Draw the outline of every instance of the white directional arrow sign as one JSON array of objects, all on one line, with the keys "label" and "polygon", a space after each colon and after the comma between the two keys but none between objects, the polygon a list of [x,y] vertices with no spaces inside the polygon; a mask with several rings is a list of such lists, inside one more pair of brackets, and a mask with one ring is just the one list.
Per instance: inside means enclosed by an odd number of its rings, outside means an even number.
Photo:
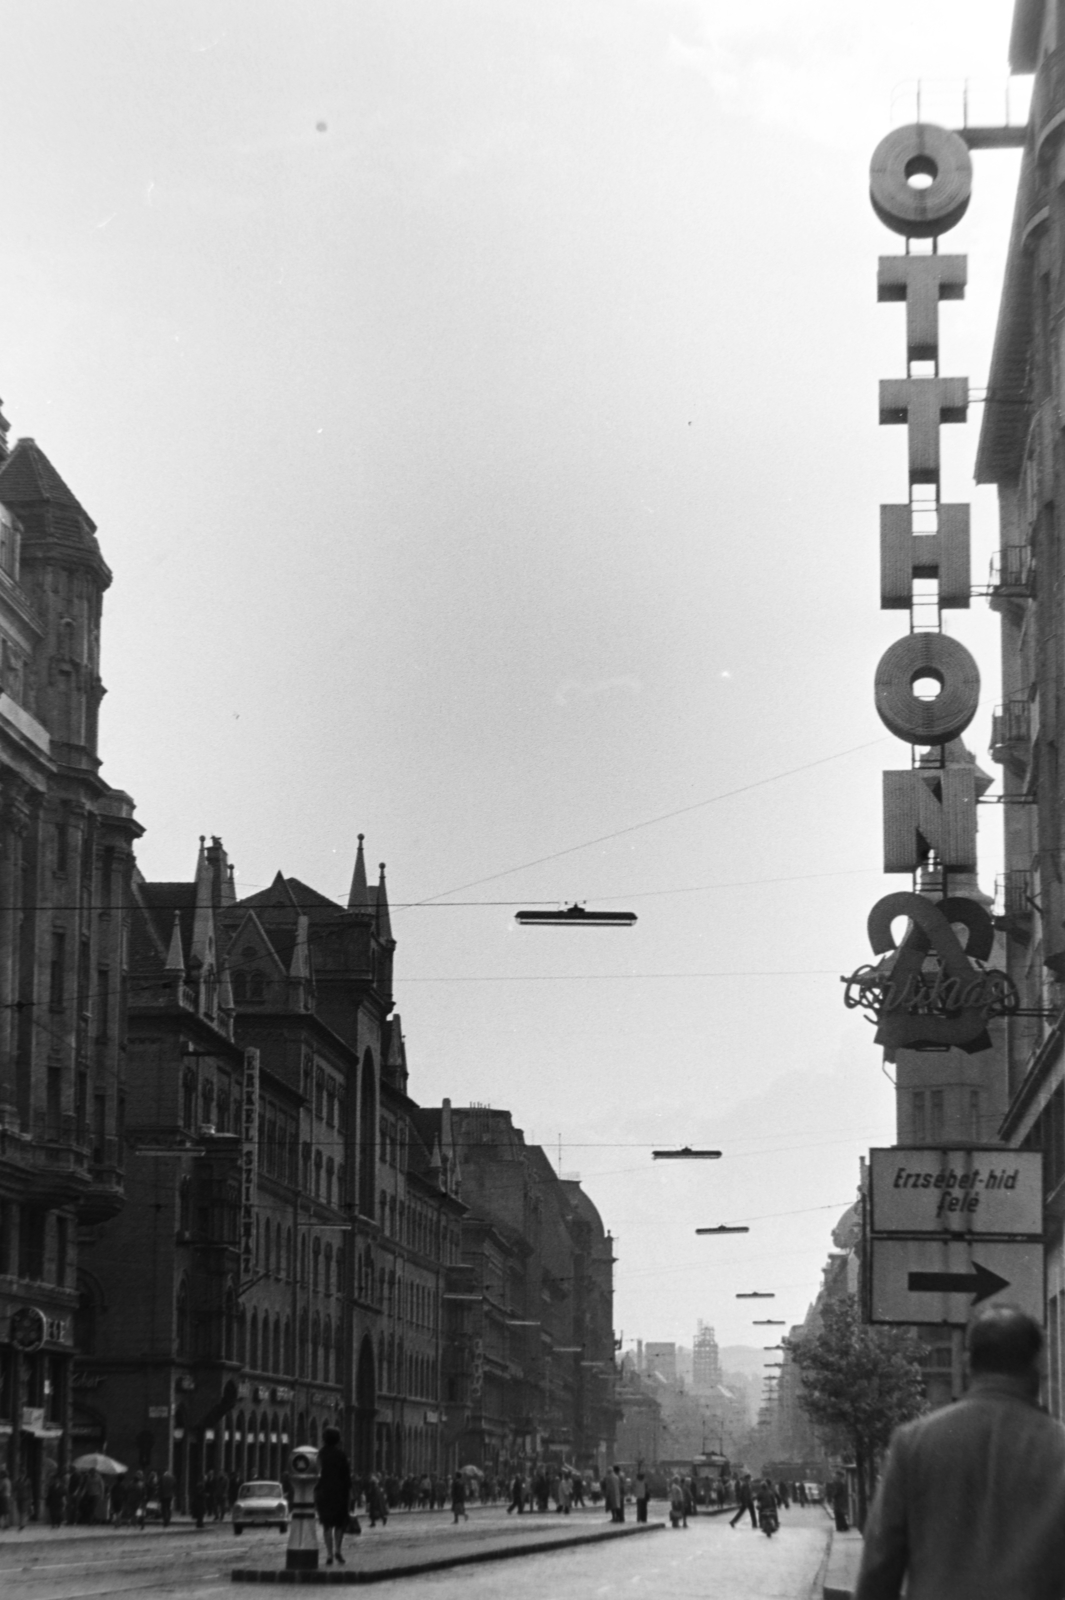
[{"label": "white directional arrow sign", "polygon": [[1044,1254],[1042,1242],[941,1239],[903,1239],[874,1237],[870,1241],[871,1269],[871,1318],[872,1322],[966,1325],[976,1305],[999,1302],[1018,1306],[1042,1323],[1045,1315]]}]

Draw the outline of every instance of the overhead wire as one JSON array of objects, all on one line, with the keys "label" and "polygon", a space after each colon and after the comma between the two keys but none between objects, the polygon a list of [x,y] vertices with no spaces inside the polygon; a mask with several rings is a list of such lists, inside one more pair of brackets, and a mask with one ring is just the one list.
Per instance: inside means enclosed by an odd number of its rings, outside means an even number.
[{"label": "overhead wire", "polygon": [[424,905],[470,888],[499,879],[630,834],[706,807],[727,799],[734,798],[885,742],[885,735],[874,739],[748,783],[672,810],[550,853],[540,857],[434,894],[411,904]]},{"label": "overhead wire", "polygon": [[[424,908],[442,900],[448,895],[498,879],[661,823],[817,768],[883,742],[881,737],[779,772],[582,842],[418,900],[398,903],[396,909]],[[509,975],[405,976],[402,981],[406,984],[451,983],[648,981],[721,978],[821,976],[833,976],[833,969],[785,969],[781,970],[728,970],[685,973],[657,973]],[[134,902],[132,909],[138,909],[151,922],[154,914],[165,916],[174,911],[188,911],[188,906],[145,905]],[[335,933],[335,924],[308,931],[308,946]],[[12,1009],[39,1008],[48,1002],[42,1001],[18,1001],[11,1004]],[[53,904],[34,907],[20,906],[20,910],[55,911],[63,908]],[[242,962],[226,962],[232,975],[241,970]],[[699,892],[699,885],[688,890],[650,891],[646,893]],[[249,970],[260,959],[257,953],[246,961]],[[344,908],[338,904],[337,909],[343,915]],[[114,908],[122,913],[128,908]],[[81,909],[72,905],[67,910]]]}]

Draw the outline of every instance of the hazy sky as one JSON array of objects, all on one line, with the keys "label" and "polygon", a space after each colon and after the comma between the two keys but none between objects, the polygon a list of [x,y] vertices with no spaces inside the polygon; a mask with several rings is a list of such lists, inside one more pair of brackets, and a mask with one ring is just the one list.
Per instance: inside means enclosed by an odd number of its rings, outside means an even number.
[{"label": "hazy sky", "polygon": [[[875,304],[876,255],[901,250],[867,205],[867,162],[881,135],[914,115],[913,80],[926,79],[925,115],[956,123],[967,75],[977,118],[1002,119],[1010,0],[761,0],[323,0],[144,5],[141,0],[2,1],[0,387],[15,434],[35,436],[95,519],[115,580],[104,611],[104,776],[136,797],[148,877],[191,876],[199,833],[221,834],[248,893],[282,870],[343,898],[360,830],[373,863],[386,859],[398,941],[397,990],[417,1098],[499,1105],[582,1178],[618,1241],[616,1324],[627,1337],[689,1340],[700,1315],[729,1343],[759,1341],[737,1289],[771,1289],[790,1323],[815,1295],[834,1219],[854,1192],[859,1152],[893,1139],[893,1099],[867,1024],[842,1010],[839,976],[866,958],[866,911],[896,880],[880,875],[880,770],[909,760],[874,715],[871,674],[906,619],[878,611],[878,503],[905,499],[905,430],[877,428],[877,379],[903,373],[903,308]],[[943,372],[985,382],[1018,157],[977,154],[974,203],[948,248],[970,253],[968,300],[943,307]],[[970,487],[980,408],[967,428],[945,429],[947,499],[974,499],[978,582],[994,544],[993,498]],[[578,899],[639,912],[630,932],[516,930],[517,905]],[[986,685],[971,743],[985,763],[997,656],[993,622],[981,603],[947,623],[978,655]],[[652,1167],[649,1144],[714,1144],[726,1157],[714,1165]],[[695,1226],[751,1218],[746,1239],[696,1240]],[[982,846],[990,884],[996,855],[993,818]]]}]

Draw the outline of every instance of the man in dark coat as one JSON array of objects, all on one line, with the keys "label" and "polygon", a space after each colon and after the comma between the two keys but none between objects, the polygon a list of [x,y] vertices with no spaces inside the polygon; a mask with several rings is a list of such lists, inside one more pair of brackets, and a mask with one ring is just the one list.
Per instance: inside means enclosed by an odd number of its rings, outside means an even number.
[{"label": "man in dark coat", "polygon": [[352,1491],[352,1474],[349,1460],[342,1448],[340,1431],[330,1425],[323,1430],[323,1443],[318,1455],[319,1476],[315,1489],[315,1506],[322,1525],[328,1566],[335,1561],[346,1565],[342,1547],[351,1507]]},{"label": "man in dark coat", "polygon": [[977,1313],[968,1333],[970,1387],[961,1399],[897,1430],[867,1526],[855,1600],[897,1600],[905,1580],[907,1600],[1059,1600],[1065,1593],[1065,1429],[1038,1406],[1042,1328],[1023,1311],[997,1304]]},{"label": "man in dark coat", "polygon": [[751,1519],[752,1527],[757,1528],[758,1522],[753,1491],[749,1474],[744,1474],[739,1480],[736,1487],[737,1510],[734,1516],[730,1521],[730,1527],[734,1528],[745,1512],[749,1512]]}]

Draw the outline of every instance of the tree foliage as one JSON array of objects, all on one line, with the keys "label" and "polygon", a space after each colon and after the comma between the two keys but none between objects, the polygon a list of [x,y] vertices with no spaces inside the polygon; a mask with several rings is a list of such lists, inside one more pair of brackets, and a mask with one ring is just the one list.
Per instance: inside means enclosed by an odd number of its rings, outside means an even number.
[{"label": "tree foliage", "polygon": [[821,1313],[821,1331],[787,1340],[787,1348],[801,1375],[800,1405],[831,1444],[851,1450],[858,1470],[859,1518],[864,1523],[866,1503],[874,1482],[876,1464],[896,1427],[920,1414],[925,1408],[924,1379],[919,1363],[924,1347],[906,1331],[872,1326],[861,1322],[856,1298],[851,1295],[826,1303]]}]

